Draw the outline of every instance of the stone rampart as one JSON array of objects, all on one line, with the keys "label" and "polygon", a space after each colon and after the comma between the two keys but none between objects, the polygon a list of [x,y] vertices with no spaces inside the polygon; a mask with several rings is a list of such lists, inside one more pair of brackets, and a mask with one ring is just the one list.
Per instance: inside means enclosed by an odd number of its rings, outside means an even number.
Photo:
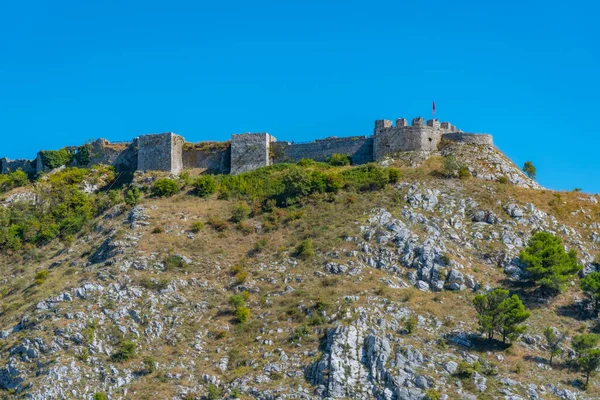
[{"label": "stone rampart", "polygon": [[28,160],[24,159],[11,160],[7,158],[2,158],[0,161],[0,174],[7,174],[15,171],[19,169],[24,170],[22,171],[30,175],[34,175],[36,172],[35,164],[36,165],[35,161]]},{"label": "stone rampart", "polygon": [[193,169],[197,168],[206,170],[206,172],[216,174],[226,174],[230,173],[231,155],[231,142],[202,142],[194,144],[190,143],[185,143],[183,147],[183,168],[188,169]]},{"label": "stone rampart", "polygon": [[126,142],[112,143],[105,139],[99,139],[89,144],[89,148],[90,160],[88,165],[99,165],[97,164],[111,165],[115,166],[119,171],[131,171],[137,169],[137,154],[138,140],[136,139],[132,142]]},{"label": "stone rampart", "polygon": [[353,164],[362,164],[373,161],[373,139],[365,136],[353,136],[339,138],[335,137],[319,140],[313,142],[303,143],[277,142],[272,145],[273,163],[292,162],[297,162],[304,158],[309,158],[318,161],[326,161],[334,154],[340,154],[350,156]]},{"label": "stone rampart", "polygon": [[[374,136],[332,137],[305,143],[279,142],[268,133],[248,133],[232,135],[231,142],[210,142],[186,143],[182,137],[172,133],[143,135],[131,142],[111,143],[104,139],[98,139],[88,145],[90,156],[88,165],[106,164],[115,166],[118,171],[141,171],[156,170],[178,174],[184,168],[194,168],[203,169],[209,173],[237,174],[273,164],[273,163],[296,162],[304,158],[325,161],[334,154],[349,155],[353,164],[360,164],[380,160],[384,157],[405,151],[436,151],[442,139],[454,142],[493,146],[492,136],[487,134],[465,133],[448,122],[441,122],[436,119],[425,121],[421,116],[413,119],[410,125],[406,119],[400,118],[394,123],[390,120],[375,120]],[[5,158],[0,160],[0,172],[6,173],[20,168],[31,175],[45,170],[40,151],[36,160],[9,160]],[[78,154],[84,146],[64,148],[74,154]],[[73,161],[70,165],[77,165],[77,161]]]},{"label": "stone rampart", "polygon": [[137,169],[141,171],[157,170],[158,171],[167,171],[174,174],[178,174],[183,169],[182,152],[182,147],[184,143],[184,139],[180,136],[173,133],[164,133],[160,134],[140,135],[138,142],[138,162]]},{"label": "stone rampart", "polygon": [[488,134],[470,133],[457,132],[455,133],[449,133],[443,134],[442,139],[460,143],[486,145],[493,146],[493,140],[492,135]]},{"label": "stone rampart", "polygon": [[271,143],[277,141],[274,137],[267,133],[247,133],[243,134],[236,134],[232,135],[231,146],[231,157],[230,174],[238,174],[249,171],[272,164],[271,147]]}]

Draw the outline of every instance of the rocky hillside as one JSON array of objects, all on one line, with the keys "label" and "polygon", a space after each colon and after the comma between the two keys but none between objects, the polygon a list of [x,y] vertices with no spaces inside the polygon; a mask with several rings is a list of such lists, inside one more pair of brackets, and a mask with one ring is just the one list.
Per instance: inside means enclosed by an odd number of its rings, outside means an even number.
[{"label": "rocky hillside", "polygon": [[[549,326],[569,336],[599,329],[575,277],[559,296],[545,297],[525,282],[528,273],[517,257],[535,231],[543,230],[559,236],[568,250],[575,250],[584,275],[600,267],[600,197],[576,192],[552,192],[530,180],[502,154],[493,148],[453,144],[436,153],[405,153],[381,163],[401,172],[384,187],[349,186],[301,196],[291,205],[249,196],[256,183],[232,183],[229,190],[198,198],[187,175],[179,177],[177,193],[171,196],[152,195],[152,187],[160,175],[141,175],[109,199],[77,232],[0,253],[0,398],[55,399],[197,399],[238,398],[281,399],[292,398],[411,399],[600,399],[600,382],[592,378],[584,389],[582,373],[568,363],[574,355],[568,339],[562,343],[563,351],[550,366],[543,330]],[[485,341],[479,332],[473,296],[501,286],[519,295],[531,313],[526,332],[509,344]],[[43,180],[52,182],[52,176],[3,194],[1,208],[38,207]],[[87,175],[77,185],[90,196],[105,191],[115,176],[102,169]],[[444,166],[449,154],[471,173],[454,177]],[[327,168],[327,173],[353,177],[350,166]],[[133,186],[141,189],[141,200],[131,199]]]}]

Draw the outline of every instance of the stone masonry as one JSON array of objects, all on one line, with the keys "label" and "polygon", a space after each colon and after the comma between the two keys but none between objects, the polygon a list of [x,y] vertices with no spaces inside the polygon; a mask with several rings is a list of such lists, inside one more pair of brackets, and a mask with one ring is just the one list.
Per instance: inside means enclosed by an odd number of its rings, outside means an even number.
[{"label": "stone masonry", "polygon": [[163,134],[143,135],[139,137],[138,160],[138,164],[137,169],[141,171],[148,171],[153,170],[162,171],[166,171],[177,174],[183,170],[182,152],[182,148],[185,141],[182,137],[173,133],[161,133]]},{"label": "stone masonry", "polygon": [[[349,155],[353,164],[362,164],[379,160],[399,152],[410,151],[435,151],[442,140],[472,145],[493,146],[492,136],[488,134],[466,133],[447,122],[441,122],[436,119],[426,121],[422,118],[413,118],[411,126],[405,118],[396,119],[395,126],[391,120],[376,120],[373,136],[330,137],[305,143],[278,141],[269,133],[246,133],[232,135],[231,141],[218,143],[214,142],[186,143],[183,137],[172,133],[142,135],[130,142],[122,143],[110,143],[102,138],[90,143],[91,157],[89,165],[102,164],[114,165],[118,170],[162,171],[178,174],[185,168],[199,168],[209,173],[225,173],[238,174],[277,163],[296,162],[303,158],[325,161],[334,154]],[[0,172],[4,174],[15,170],[21,169],[31,175],[45,171],[39,156],[35,161],[0,159]],[[70,147],[71,151],[76,151],[77,147]],[[74,160],[71,165],[77,165]]]}]

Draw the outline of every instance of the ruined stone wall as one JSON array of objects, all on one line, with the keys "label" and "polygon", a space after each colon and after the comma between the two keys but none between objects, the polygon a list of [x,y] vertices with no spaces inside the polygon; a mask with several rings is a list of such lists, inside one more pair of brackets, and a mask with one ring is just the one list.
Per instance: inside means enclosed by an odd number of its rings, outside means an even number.
[{"label": "ruined stone wall", "polygon": [[[117,171],[126,171],[130,172],[136,170],[138,165],[137,152],[138,154],[138,139],[135,139],[131,142],[126,142],[112,143],[105,139],[99,139],[89,143],[89,154],[90,158],[89,163],[85,165],[80,165],[83,167],[97,165],[109,165],[114,166]],[[74,160],[73,165],[78,164]]]},{"label": "ruined stone wall", "polygon": [[230,174],[238,174],[272,164],[271,155],[271,143],[277,140],[267,133],[247,133],[232,135],[231,146],[231,161]]},{"label": "ruined stone wall", "polygon": [[0,173],[7,174],[15,171],[19,169],[24,170],[22,171],[30,175],[35,175],[36,171],[36,162],[34,161],[24,159],[12,160],[3,157],[0,161]]},{"label": "ruined stone wall", "polygon": [[220,174],[227,174],[230,172],[231,156],[231,143],[199,143],[198,144],[186,143],[183,147],[183,168],[198,168],[205,169],[207,173]]},{"label": "ruined stone wall", "polygon": [[177,175],[183,169],[182,152],[182,147],[185,141],[182,137],[172,133],[163,133],[161,134],[143,135],[139,137],[138,144],[138,162],[137,169],[141,171],[157,170],[158,171],[167,171]]},{"label": "ruined stone wall", "polygon": [[304,158],[312,159],[318,161],[325,161],[334,154],[350,155],[353,164],[361,164],[373,161],[373,139],[365,136],[353,136],[355,137],[329,138],[307,143],[276,142],[272,144],[273,163],[292,162],[297,162]]},{"label": "ruined stone wall", "polygon": [[449,140],[454,142],[471,144],[486,145],[493,146],[493,140],[492,135],[486,134],[470,133],[456,132],[454,133],[446,133],[441,137],[445,140]]}]

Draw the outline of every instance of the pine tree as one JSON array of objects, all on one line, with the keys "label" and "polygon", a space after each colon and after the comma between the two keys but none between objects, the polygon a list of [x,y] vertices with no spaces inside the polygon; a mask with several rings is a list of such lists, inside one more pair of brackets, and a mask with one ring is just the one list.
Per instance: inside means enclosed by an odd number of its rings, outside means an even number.
[{"label": "pine tree", "polygon": [[548,350],[550,355],[549,363],[552,367],[553,357],[558,355],[562,353],[562,349],[561,349],[560,345],[565,339],[566,335],[561,333],[554,328],[548,326],[544,331],[544,335],[546,339],[547,343]]},{"label": "pine tree", "polygon": [[587,351],[592,349],[597,346],[600,340],[600,335],[594,334],[580,334],[574,336],[571,341],[571,345],[573,349],[576,353],[577,358],[581,358],[583,354]]},{"label": "pine tree", "polygon": [[594,313],[598,313],[599,308],[600,304],[600,272],[592,272],[582,279],[580,284],[581,288],[584,293],[590,300],[594,306]]},{"label": "pine tree", "polygon": [[600,366],[600,349],[593,349],[586,352],[579,358],[578,363],[585,374],[586,378],[585,386],[587,386],[589,382],[590,375],[597,370]]},{"label": "pine tree", "polygon": [[536,179],[536,172],[537,174],[536,168],[531,161],[527,161],[524,163],[523,170],[527,176],[531,179]]},{"label": "pine tree", "polygon": [[561,239],[548,232],[537,232],[530,239],[527,247],[520,253],[519,258],[522,263],[526,265],[526,270],[530,275],[532,281],[539,285],[542,290],[553,295],[559,293],[564,289],[565,283],[583,268],[577,262],[576,252],[573,250],[566,252],[563,247]]},{"label": "pine tree", "polygon": [[492,340],[496,332],[502,334],[504,344],[507,339],[513,339],[519,334],[525,331],[526,327],[519,325],[529,318],[530,314],[525,308],[523,304],[517,295],[509,296],[508,290],[500,289],[495,289],[487,293],[476,295],[473,301],[474,306],[478,313],[478,318],[481,332],[487,335],[488,340]]}]

